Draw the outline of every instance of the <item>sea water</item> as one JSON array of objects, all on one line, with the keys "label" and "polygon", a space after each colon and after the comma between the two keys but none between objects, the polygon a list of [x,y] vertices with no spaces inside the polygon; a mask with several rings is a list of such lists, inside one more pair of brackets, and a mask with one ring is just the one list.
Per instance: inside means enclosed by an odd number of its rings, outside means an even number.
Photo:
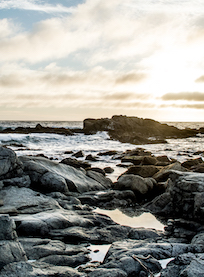
[{"label": "sea water", "polygon": [[[134,145],[111,140],[106,132],[98,132],[97,134],[91,135],[85,135],[81,133],[78,133],[72,136],[67,136],[63,135],[42,133],[22,134],[6,133],[8,134],[0,134],[0,144],[9,147],[15,151],[18,156],[25,155],[32,155],[43,154],[49,158],[61,161],[62,159],[70,157],[73,154],[66,154],[66,152],[71,151],[74,153],[82,149],[85,157],[80,160],[84,160],[87,155],[91,154],[97,157],[97,162],[91,163],[96,167],[105,168],[103,167],[110,166],[114,168],[114,172],[109,176],[114,182],[119,175],[125,171],[125,169],[117,166],[121,161],[115,156],[97,156],[98,153],[111,150],[115,150],[121,153],[127,150],[131,150],[140,147],[150,151],[156,156],[162,155],[166,155],[171,159],[175,159],[181,162],[191,158],[203,157],[204,149],[204,135],[198,134],[197,136],[183,139],[168,139],[166,144],[158,144]],[[39,122],[42,126],[49,127],[80,128],[83,128],[83,122],[79,121],[46,121],[42,122],[28,121],[0,121],[0,130],[9,127],[13,129],[20,126],[23,127],[35,127]],[[194,122],[189,123],[179,122],[171,122],[167,124],[182,128],[194,128],[199,129],[200,127],[204,127],[204,123]]]}]

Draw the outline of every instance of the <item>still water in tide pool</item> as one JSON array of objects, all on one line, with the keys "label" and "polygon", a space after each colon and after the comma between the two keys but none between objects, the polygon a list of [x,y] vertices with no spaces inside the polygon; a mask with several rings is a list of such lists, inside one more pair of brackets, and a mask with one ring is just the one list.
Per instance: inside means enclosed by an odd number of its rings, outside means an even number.
[{"label": "still water in tide pool", "polygon": [[143,213],[138,216],[130,216],[125,214],[121,211],[119,209],[111,210],[106,210],[97,208],[94,211],[100,214],[104,214],[109,216],[113,221],[121,225],[124,225],[136,228],[142,227],[147,228],[152,228],[158,230],[162,230],[163,232],[164,226],[155,216],[150,213],[146,212]]}]

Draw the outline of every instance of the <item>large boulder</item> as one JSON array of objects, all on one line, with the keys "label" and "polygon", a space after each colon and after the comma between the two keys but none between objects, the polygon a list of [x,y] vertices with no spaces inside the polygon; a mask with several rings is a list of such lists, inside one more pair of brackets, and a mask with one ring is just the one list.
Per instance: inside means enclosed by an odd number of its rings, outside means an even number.
[{"label": "large boulder", "polygon": [[0,147],[0,180],[7,179],[8,179],[18,176],[16,175],[20,175],[23,173],[22,168],[22,164],[17,157],[14,151],[10,149],[4,147]]},{"label": "large boulder", "polygon": [[167,188],[164,194],[162,194],[157,197],[152,201],[146,207],[154,213],[161,215],[187,219],[188,220],[192,220],[204,223],[204,174],[200,173],[188,172],[184,172],[172,171],[169,176],[170,177],[168,181]]},{"label": "large boulder", "polygon": [[13,220],[7,215],[0,215],[0,269],[1,269],[6,265],[13,262],[24,261],[28,260],[23,249],[21,245],[17,239],[17,235],[15,231],[15,224]]},{"label": "large boulder", "polygon": [[19,158],[24,166],[24,171],[30,176],[31,182],[32,187],[38,190],[45,192],[50,192],[57,191],[65,193],[69,191],[82,193],[87,191],[102,190],[110,188],[110,181],[104,182],[99,182],[87,176],[85,171],[81,169],[77,169],[73,167],[66,164],[55,162],[45,158],[41,157],[31,157],[23,156]]},{"label": "large boulder", "polygon": [[114,188],[118,190],[131,190],[135,193],[136,197],[138,194],[141,198],[142,195],[143,197],[144,198],[146,194],[150,192],[154,187],[156,185],[156,181],[152,178],[144,178],[140,176],[131,174],[126,174],[128,175],[122,175],[115,184]]}]

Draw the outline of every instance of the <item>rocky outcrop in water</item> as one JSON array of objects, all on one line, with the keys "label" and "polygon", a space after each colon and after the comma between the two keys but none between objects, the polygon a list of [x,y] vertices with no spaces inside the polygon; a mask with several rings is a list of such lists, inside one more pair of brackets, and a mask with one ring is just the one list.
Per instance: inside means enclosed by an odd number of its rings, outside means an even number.
[{"label": "rocky outcrop in water", "polygon": [[166,143],[165,139],[170,138],[184,138],[197,135],[198,131],[193,129],[189,129],[181,130],[175,127],[160,123],[151,119],[144,119],[136,117],[118,116],[114,116],[110,120],[109,118],[95,119],[85,119],[83,129],[85,134],[93,134],[99,131],[107,131],[111,138],[119,141],[125,143],[139,144],[158,143]]}]

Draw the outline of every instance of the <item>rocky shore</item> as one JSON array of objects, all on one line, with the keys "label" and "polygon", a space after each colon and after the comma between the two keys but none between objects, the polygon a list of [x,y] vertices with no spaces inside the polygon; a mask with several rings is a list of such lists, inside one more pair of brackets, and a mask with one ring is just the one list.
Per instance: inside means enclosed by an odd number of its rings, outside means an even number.
[{"label": "rocky shore", "polygon": [[[159,276],[163,277],[182,276],[204,276],[204,161],[200,158],[180,163],[165,156],[154,157],[151,153],[140,148],[122,153],[112,152],[97,153],[100,155],[109,155],[120,160],[120,166],[126,166],[126,171],[113,183],[107,176],[113,169],[91,167],[88,161],[84,162],[78,160],[79,152],[74,157],[57,162],[40,156],[17,156],[15,152],[5,147],[0,147],[0,277],[58,276],[67,277],[106,277]],[[109,216],[95,212],[95,208],[119,209],[126,213],[133,214],[145,212],[150,212],[155,215],[165,224],[164,231],[148,228],[135,228],[115,223]],[[100,246],[105,244],[109,248],[102,262],[95,262],[91,260],[90,245]],[[164,269],[161,265],[161,260],[172,259]]]}]

